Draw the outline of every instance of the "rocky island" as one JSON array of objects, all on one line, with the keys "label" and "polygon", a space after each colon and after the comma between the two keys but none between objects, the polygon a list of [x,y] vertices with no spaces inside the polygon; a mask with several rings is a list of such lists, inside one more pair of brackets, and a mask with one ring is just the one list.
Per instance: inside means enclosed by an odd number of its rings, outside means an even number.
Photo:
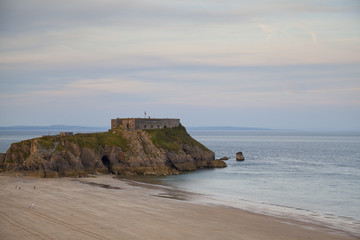
[{"label": "rocky island", "polygon": [[45,136],[12,144],[5,154],[0,153],[0,171],[29,176],[48,177],[60,177],[69,176],[73,177],[84,176],[88,174],[109,173],[120,175],[162,175],[177,174],[202,168],[227,167],[226,163],[220,160],[215,160],[215,154],[190,136],[180,123],[170,127],[160,124],[156,125],[152,124],[147,128],[146,124],[136,126],[136,119],[132,119],[134,124],[116,119],[112,123],[112,128],[107,132],[79,134],[63,134],[51,136]]}]

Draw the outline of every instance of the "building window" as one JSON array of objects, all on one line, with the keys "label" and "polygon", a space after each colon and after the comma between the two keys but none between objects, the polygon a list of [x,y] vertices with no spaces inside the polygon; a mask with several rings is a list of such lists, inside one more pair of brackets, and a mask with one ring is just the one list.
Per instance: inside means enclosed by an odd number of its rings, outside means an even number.
[{"label": "building window", "polygon": [[158,130],[160,127],[160,125],[157,125]]},{"label": "building window", "polygon": [[153,129],[153,125],[151,125],[151,129]]},{"label": "building window", "polygon": [[144,125],[144,129],[148,128],[147,127],[147,125]]}]

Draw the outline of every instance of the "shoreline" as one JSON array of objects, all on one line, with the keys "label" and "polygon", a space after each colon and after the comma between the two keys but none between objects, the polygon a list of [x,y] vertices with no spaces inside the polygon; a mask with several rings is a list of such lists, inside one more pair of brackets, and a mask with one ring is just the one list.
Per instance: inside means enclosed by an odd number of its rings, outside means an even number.
[{"label": "shoreline", "polygon": [[273,204],[256,202],[244,199],[238,199],[216,195],[210,195],[206,193],[197,193],[186,190],[183,190],[169,184],[165,181],[160,180],[155,177],[141,176],[137,176],[123,177],[119,176],[118,179],[127,181],[135,186],[146,187],[156,188],[162,192],[159,195],[170,198],[178,199],[180,195],[180,200],[186,200],[192,203],[204,205],[228,207],[251,213],[283,219],[286,221],[296,222],[302,224],[312,224],[321,227],[325,227],[331,231],[348,234],[360,238],[360,221],[350,217],[339,216],[331,214],[318,213],[310,210],[292,207]]},{"label": "shoreline", "polygon": [[[254,213],[236,208],[212,203],[197,203],[192,199],[199,199],[199,195],[175,189],[168,188],[167,192],[155,185],[149,186],[139,186],[139,183],[116,179],[108,175],[99,175],[94,177],[49,179],[25,177],[0,176],[0,189],[1,193],[0,208],[0,239],[7,239],[85,239],[229,239],[302,239],[306,238],[315,239],[360,239],[348,232],[341,232],[325,226],[289,218]],[[15,189],[16,185],[20,185],[22,189]]]}]

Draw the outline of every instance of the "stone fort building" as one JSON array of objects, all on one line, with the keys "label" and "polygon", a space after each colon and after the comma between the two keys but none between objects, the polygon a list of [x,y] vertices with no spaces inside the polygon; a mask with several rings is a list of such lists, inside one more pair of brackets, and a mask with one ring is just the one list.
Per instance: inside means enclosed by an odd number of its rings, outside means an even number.
[{"label": "stone fort building", "polygon": [[111,129],[118,128],[120,127],[128,130],[149,129],[161,129],[165,127],[170,128],[176,127],[180,126],[180,119],[172,119],[166,118],[162,119],[158,118],[117,118],[115,119],[111,119]]}]

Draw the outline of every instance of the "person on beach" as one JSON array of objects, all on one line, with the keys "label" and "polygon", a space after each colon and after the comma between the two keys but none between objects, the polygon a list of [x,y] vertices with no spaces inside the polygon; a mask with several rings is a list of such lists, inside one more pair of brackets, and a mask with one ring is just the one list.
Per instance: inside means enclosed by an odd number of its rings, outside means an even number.
[{"label": "person on beach", "polygon": [[34,184],[34,190],[36,190],[36,186]]}]

